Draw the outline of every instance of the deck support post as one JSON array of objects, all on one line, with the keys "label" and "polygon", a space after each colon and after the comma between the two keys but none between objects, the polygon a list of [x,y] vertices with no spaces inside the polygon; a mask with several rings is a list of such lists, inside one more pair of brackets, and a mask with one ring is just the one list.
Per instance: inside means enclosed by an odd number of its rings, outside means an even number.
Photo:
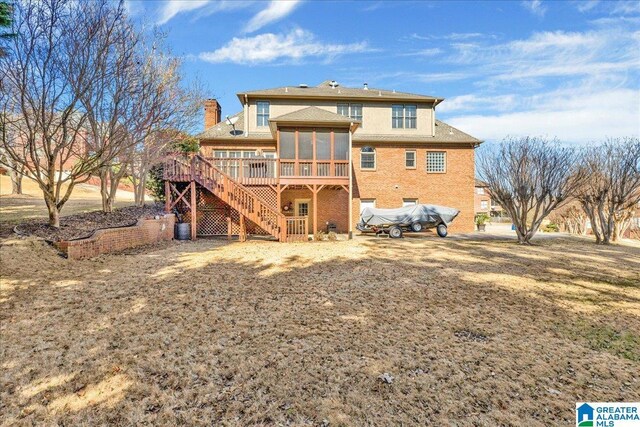
[{"label": "deck support post", "polygon": [[196,183],[192,180],[190,184],[190,191],[191,201],[190,205],[191,211],[191,240],[196,240],[197,230],[197,215],[196,210],[197,212],[196,191]]},{"label": "deck support post", "polygon": [[318,201],[318,197],[317,196],[318,192],[317,185],[316,186],[314,183],[312,193],[313,191],[313,227],[312,231],[315,236],[316,231],[317,233],[318,227],[317,221],[318,215],[317,216],[318,211],[318,207],[317,205]]},{"label": "deck support post", "polygon": [[166,213],[170,213],[171,209],[171,185],[170,181],[166,180],[164,184],[165,190],[165,211]]},{"label": "deck support post", "polygon": [[244,242],[247,240],[245,216],[244,215],[240,215],[239,222],[239,228],[240,226],[239,234],[239,240],[240,242]]}]

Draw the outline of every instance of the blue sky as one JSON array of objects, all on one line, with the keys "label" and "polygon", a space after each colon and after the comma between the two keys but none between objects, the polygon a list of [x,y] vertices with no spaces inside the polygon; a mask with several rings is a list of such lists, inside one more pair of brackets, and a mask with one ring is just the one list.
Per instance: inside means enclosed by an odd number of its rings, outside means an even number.
[{"label": "blue sky", "polygon": [[218,99],[226,116],[242,109],[235,95],[240,91],[306,83],[312,85],[333,78],[343,85],[359,87],[365,82],[371,87],[426,94],[447,98],[437,109],[437,117],[481,139],[498,141],[508,135],[533,135],[555,137],[569,143],[586,143],[609,137],[640,135],[640,2],[614,1],[515,1],[511,2],[379,1],[223,1],[217,0],[145,2],[130,0],[126,4],[133,17],[148,25],[158,24],[167,34],[167,43],[175,54],[183,56],[187,77],[202,79],[211,96]]}]

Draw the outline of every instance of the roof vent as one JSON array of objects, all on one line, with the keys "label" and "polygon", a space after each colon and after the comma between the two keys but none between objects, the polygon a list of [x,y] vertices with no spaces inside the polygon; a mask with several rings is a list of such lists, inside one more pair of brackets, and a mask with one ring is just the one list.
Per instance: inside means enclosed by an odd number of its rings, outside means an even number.
[{"label": "roof vent", "polygon": [[334,80],[333,79],[330,83],[330,87],[332,88],[336,88],[338,85],[338,83]]},{"label": "roof vent", "polygon": [[302,84],[299,84],[299,88],[308,88],[308,85],[304,83],[300,83]]},{"label": "roof vent", "polygon": [[449,134],[452,135],[453,135],[453,130],[451,127],[449,130]]},{"label": "roof vent", "polygon": [[368,85],[365,81],[363,89],[366,90],[370,90],[368,89]]}]

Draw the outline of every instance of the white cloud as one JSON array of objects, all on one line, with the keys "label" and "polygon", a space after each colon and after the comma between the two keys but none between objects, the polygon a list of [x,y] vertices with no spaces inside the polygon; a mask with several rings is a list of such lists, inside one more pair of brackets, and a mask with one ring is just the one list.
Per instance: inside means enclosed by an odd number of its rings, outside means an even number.
[{"label": "white cloud", "polygon": [[541,0],[524,0],[522,3],[523,6],[532,13],[536,15],[541,17],[545,15],[547,8],[543,5]]},{"label": "white cloud", "polygon": [[202,8],[208,4],[211,0],[195,0],[187,1],[173,0],[169,0],[160,8],[159,13],[159,17],[156,23],[160,25],[164,24],[180,13],[191,11]]},{"label": "white cloud", "polygon": [[272,0],[267,7],[254,16],[245,26],[244,31],[248,33],[254,32],[267,25],[283,18],[290,14],[300,4],[300,0]]},{"label": "white cloud", "polygon": [[577,2],[576,1],[576,6],[579,12],[583,13],[588,12],[595,8],[599,4],[600,0],[581,0]]},{"label": "white cloud", "polygon": [[[640,123],[638,119],[640,112],[640,91],[633,89],[620,89],[605,91],[591,91],[583,92],[573,89],[542,94],[537,97],[537,102],[530,109],[513,112],[474,114],[451,117],[446,121],[481,139],[488,140],[501,140],[507,136],[540,136],[556,137],[565,142],[584,144],[609,137],[640,136]],[[440,109],[444,109],[445,101]]]},{"label": "white cloud", "polygon": [[311,32],[301,29],[296,29],[287,34],[279,34],[267,33],[245,38],[234,38],[224,46],[211,52],[204,52],[199,55],[200,59],[208,62],[217,63],[229,62],[239,64],[250,64],[271,63],[280,59],[299,61],[307,57],[314,57],[329,60],[335,57],[346,53],[363,52],[369,50],[365,42],[346,44],[332,44],[319,41]]},{"label": "white cloud", "polygon": [[640,32],[634,32],[616,28],[608,29],[584,32],[545,32],[535,33],[528,39],[512,41],[504,44],[488,45],[477,43],[456,43],[451,45],[455,52],[451,57],[454,64],[472,66],[481,74],[485,76],[485,82],[500,83],[507,80],[520,81],[528,79],[568,76],[593,76],[619,72],[623,73],[640,69],[640,56],[637,52],[637,47],[640,42]]},{"label": "white cloud", "polygon": [[397,56],[405,56],[426,57],[435,56],[443,52],[440,48],[426,48],[428,49],[423,49],[411,52],[401,53]]}]

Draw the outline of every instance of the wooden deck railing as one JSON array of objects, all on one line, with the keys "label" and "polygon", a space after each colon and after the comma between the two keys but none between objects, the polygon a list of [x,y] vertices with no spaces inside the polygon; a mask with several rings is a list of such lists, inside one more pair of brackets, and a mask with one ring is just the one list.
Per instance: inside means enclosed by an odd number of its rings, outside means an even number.
[{"label": "wooden deck railing", "polygon": [[279,211],[279,206],[274,206],[257,195],[231,176],[219,169],[211,162],[199,155],[194,155],[190,157],[175,155],[167,158],[165,163],[164,178],[169,181],[194,181],[207,189],[241,214],[281,241],[306,241],[308,233],[308,222],[306,217],[286,217]]},{"label": "wooden deck railing", "polygon": [[288,160],[269,158],[207,158],[215,167],[240,183],[246,185],[276,185],[280,177],[289,178],[299,178],[304,179],[317,177],[328,178],[348,178],[348,160]]},{"label": "wooden deck railing", "polygon": [[303,216],[286,216],[285,219],[285,228],[287,232],[287,242],[300,241],[307,241],[309,232],[308,228],[308,224],[307,217]]},{"label": "wooden deck railing", "polygon": [[328,160],[288,160],[278,159],[280,166],[280,177],[333,177],[348,178],[348,160],[336,160],[332,161]]}]

